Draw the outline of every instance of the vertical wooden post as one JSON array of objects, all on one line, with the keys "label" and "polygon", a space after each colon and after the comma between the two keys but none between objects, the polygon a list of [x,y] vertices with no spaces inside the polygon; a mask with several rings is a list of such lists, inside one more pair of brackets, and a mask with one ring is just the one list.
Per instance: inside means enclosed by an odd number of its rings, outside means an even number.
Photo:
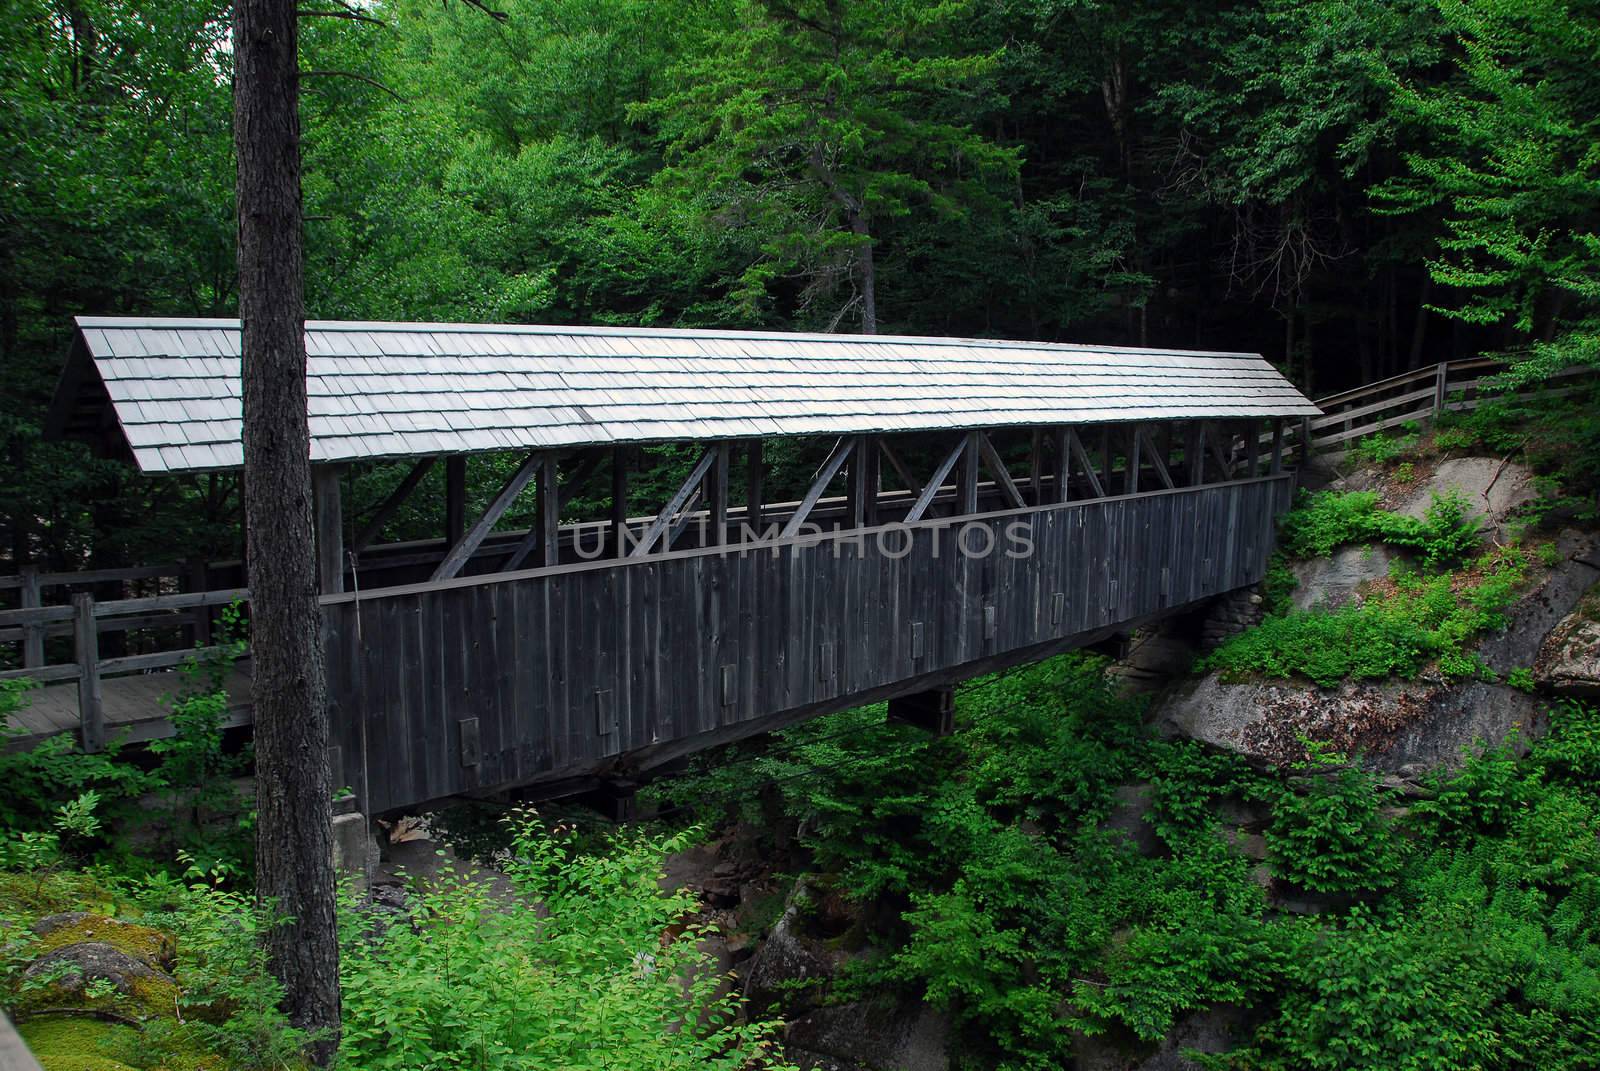
[{"label": "vertical wooden post", "polygon": [[1274,476],[1282,474],[1283,468],[1285,421],[1280,418],[1275,418],[1272,422],[1272,437],[1269,473]]},{"label": "vertical wooden post", "polygon": [[880,437],[875,435],[865,436],[858,450],[865,452],[857,458],[863,467],[864,483],[863,505],[864,509],[863,523],[867,526],[875,526],[878,522],[877,508],[879,495],[882,489],[881,472],[882,452],[880,446]]},{"label": "vertical wooden post", "polygon": [[559,565],[559,538],[560,504],[558,480],[558,464],[554,455],[548,453],[539,463],[536,490],[536,521],[540,530],[540,552],[542,565],[546,567]]},{"label": "vertical wooden post", "polygon": [[1101,429],[1100,438],[1100,460],[1103,484],[1108,495],[1114,493],[1112,487],[1113,463],[1113,454],[1111,428],[1107,425]]},{"label": "vertical wooden post", "polygon": [[1433,413],[1435,420],[1443,413],[1446,402],[1448,374],[1448,362],[1439,362],[1436,367],[1433,407]]},{"label": "vertical wooden post", "polygon": [[1301,418],[1299,425],[1299,462],[1303,465],[1309,462],[1312,450],[1312,435],[1311,418],[1309,416]]},{"label": "vertical wooden post", "polygon": [[764,473],[763,440],[757,439],[748,443],[747,452],[746,520],[753,531],[760,532],[763,507],[763,489]]},{"label": "vertical wooden post", "polygon": [[620,558],[626,555],[625,534],[628,510],[629,446],[617,446],[612,449],[611,468],[611,531],[614,556]]},{"label": "vertical wooden post", "polygon": [[730,444],[724,440],[713,445],[715,459],[707,478],[706,491],[708,502],[708,522],[707,545],[721,546],[726,544],[729,479]]},{"label": "vertical wooden post", "polygon": [[460,453],[446,457],[445,532],[445,544],[447,550],[459,543],[465,531],[465,506],[467,458]]},{"label": "vertical wooden post", "polygon": [[313,467],[313,485],[317,571],[320,592],[324,595],[343,592],[344,558],[340,467],[333,465],[318,465]]},{"label": "vertical wooden post", "polygon": [[98,752],[103,748],[105,739],[104,706],[100,675],[98,634],[92,593],[80,592],[73,595],[75,648],[79,672],[78,686],[81,742],[85,752]]},{"label": "vertical wooden post", "polygon": [[1035,427],[1031,434],[1030,447],[1030,473],[1029,480],[1031,504],[1036,507],[1043,505],[1044,501],[1042,493],[1043,454],[1043,431]]},{"label": "vertical wooden post", "polygon": [[1139,490],[1141,459],[1141,442],[1138,425],[1134,424],[1129,426],[1128,441],[1126,453],[1126,493],[1135,495]]},{"label": "vertical wooden post", "polygon": [[[38,668],[45,664],[46,625],[42,622],[31,622],[23,624],[23,664],[25,668]],[[19,572],[21,577],[20,606],[25,609],[36,609],[42,606],[42,594],[39,582],[39,569],[37,565],[31,564],[20,567]]]},{"label": "vertical wooden post", "polygon": [[[184,564],[184,589],[191,592],[204,592],[209,590],[209,573],[208,564],[204,558],[187,560]],[[208,646],[211,642],[211,611],[209,607],[201,606],[194,609],[191,616],[192,643],[198,646]]]},{"label": "vertical wooden post", "polygon": [[978,433],[973,431],[966,433],[959,465],[955,509],[955,515],[971,515],[977,513],[978,493],[979,456]]},{"label": "vertical wooden post", "polygon": [[1051,433],[1051,438],[1054,473],[1054,501],[1060,503],[1069,502],[1070,492],[1070,457],[1067,439],[1067,429],[1063,426],[1056,426]]},{"label": "vertical wooden post", "polygon": [[1260,437],[1261,431],[1259,421],[1252,419],[1245,422],[1246,456],[1247,477],[1253,479],[1259,475],[1260,444]]},{"label": "vertical wooden post", "polygon": [[1191,421],[1182,429],[1183,467],[1185,482],[1188,486],[1196,486],[1203,480],[1203,442],[1201,436],[1201,421]]}]

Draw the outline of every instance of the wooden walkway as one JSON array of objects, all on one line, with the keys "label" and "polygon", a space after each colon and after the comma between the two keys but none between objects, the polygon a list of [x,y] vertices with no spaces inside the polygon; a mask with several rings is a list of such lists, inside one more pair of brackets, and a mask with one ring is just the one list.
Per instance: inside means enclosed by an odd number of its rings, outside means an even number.
[{"label": "wooden walkway", "polygon": [[[177,670],[111,677],[101,681],[108,741],[135,743],[172,736],[173,730],[168,717],[172,698],[189,684]],[[80,726],[78,686],[74,681],[46,685],[23,692],[23,706],[6,720],[8,729],[21,731],[13,740],[16,747],[29,747],[47,737],[63,733],[79,736]],[[242,663],[231,672],[226,682],[230,703],[225,725],[231,727],[250,724],[250,678],[248,662]]]}]

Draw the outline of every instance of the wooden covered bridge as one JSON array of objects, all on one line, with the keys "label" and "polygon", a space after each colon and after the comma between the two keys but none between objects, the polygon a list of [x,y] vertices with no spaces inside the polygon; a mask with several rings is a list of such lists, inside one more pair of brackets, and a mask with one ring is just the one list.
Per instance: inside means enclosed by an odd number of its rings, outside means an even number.
[{"label": "wooden covered bridge", "polygon": [[[606,772],[626,777],[696,748],[886,697],[913,711],[958,680],[1082,645],[1260,579],[1293,481],[1283,462],[1286,424],[1319,412],[1260,356],[952,339],[702,331],[326,322],[307,325],[312,455],[336,784],[352,786],[369,815],[508,786],[573,784]],[[239,562],[123,571],[169,578],[144,597],[97,601],[84,585],[107,576],[22,574],[3,581],[22,596],[0,619],[20,674],[46,683],[16,718],[31,737],[72,730],[91,748],[113,735],[144,739],[166,731],[153,695],[173,690],[171,668],[207,638],[211,610],[245,595]],[[208,473],[241,466],[239,330],[235,321],[83,318],[56,399],[50,434],[86,440],[148,473]],[[434,465],[445,471],[435,538],[385,544],[384,530]],[[629,510],[629,480],[642,446],[689,444],[679,471],[643,514]],[[346,512],[340,494],[351,466],[401,462],[407,467],[387,499],[360,518]],[[468,456],[515,452],[508,479],[476,516],[467,511]],[[809,459],[791,494],[771,494],[770,460],[780,450]],[[610,508],[574,517],[574,488],[610,477]],[[248,662],[233,678],[234,720],[248,722]],[[527,528],[497,528],[524,494],[536,504]],[[100,658],[99,637],[117,629],[137,652]]]}]

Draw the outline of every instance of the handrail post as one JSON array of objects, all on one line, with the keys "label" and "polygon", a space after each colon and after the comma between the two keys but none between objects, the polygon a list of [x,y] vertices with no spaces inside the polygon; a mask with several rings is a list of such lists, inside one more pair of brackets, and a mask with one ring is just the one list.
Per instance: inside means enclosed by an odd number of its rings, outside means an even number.
[{"label": "handrail post", "polygon": [[[39,668],[45,664],[45,649],[46,625],[42,622],[32,622],[23,624],[23,664],[25,668]],[[20,567],[19,571],[22,581],[19,604],[26,609],[39,609],[42,605],[42,595],[39,580],[39,569],[37,565],[31,564]]]},{"label": "handrail post", "polygon": [[[192,559],[184,563],[184,590],[195,592],[204,592],[208,590],[209,577],[207,560],[203,558]],[[192,644],[196,646],[209,646],[211,642],[211,610],[205,606],[197,606],[191,616]]]},{"label": "handrail post", "polygon": [[100,676],[98,635],[94,609],[94,599],[92,593],[80,592],[73,595],[75,644],[79,675],[78,682],[81,742],[85,752],[98,752],[103,748],[105,739],[104,707]]},{"label": "handrail post", "polygon": [[1448,362],[1442,361],[1437,364],[1435,372],[1435,387],[1433,405],[1433,415],[1435,422],[1444,411],[1447,391],[1448,371]]}]

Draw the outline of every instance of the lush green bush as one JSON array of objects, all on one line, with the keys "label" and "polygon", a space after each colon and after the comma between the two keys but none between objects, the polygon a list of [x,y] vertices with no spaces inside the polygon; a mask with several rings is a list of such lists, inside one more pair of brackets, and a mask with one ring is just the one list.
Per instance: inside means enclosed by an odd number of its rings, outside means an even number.
[{"label": "lush green bush", "polygon": [[1307,760],[1296,765],[1300,773],[1275,800],[1272,821],[1264,833],[1270,861],[1277,874],[1302,888],[1319,893],[1359,893],[1386,888],[1392,883],[1401,858],[1390,821],[1382,810],[1390,795],[1380,790],[1375,776],[1312,742]]},{"label": "lush green bush", "polygon": [[772,1051],[769,1024],[737,1021],[738,1002],[698,944],[702,930],[690,922],[698,905],[689,893],[663,894],[657,886],[664,854],[685,848],[688,837],[618,834],[602,854],[573,853],[568,837],[529,814],[514,820],[507,873],[516,898],[498,900],[484,883],[450,871],[413,887],[410,917],[387,924],[347,908],[341,926],[344,1023],[339,1066],[348,1069],[472,1067],[477,1069],[580,1068],[756,1068],[781,1066]]},{"label": "lush green bush", "polygon": [[1218,671],[1231,680],[1253,675],[1282,678],[1304,677],[1327,688],[1346,680],[1412,678],[1432,664],[1447,678],[1476,677],[1487,672],[1471,650],[1471,643],[1481,634],[1504,626],[1504,613],[1526,575],[1526,558],[1514,548],[1504,548],[1485,558],[1472,577],[1445,574],[1429,576],[1401,571],[1395,577],[1395,590],[1332,610],[1320,607],[1269,615],[1261,624],[1230,639],[1200,662],[1201,669]]},{"label": "lush green bush", "polygon": [[1321,492],[1300,495],[1296,507],[1280,520],[1280,547],[1292,559],[1326,556],[1343,544],[1380,543],[1418,551],[1425,565],[1433,568],[1459,564],[1474,555],[1482,546],[1481,521],[1470,512],[1470,505],[1459,492],[1435,494],[1421,519],[1379,509],[1377,492]]}]

